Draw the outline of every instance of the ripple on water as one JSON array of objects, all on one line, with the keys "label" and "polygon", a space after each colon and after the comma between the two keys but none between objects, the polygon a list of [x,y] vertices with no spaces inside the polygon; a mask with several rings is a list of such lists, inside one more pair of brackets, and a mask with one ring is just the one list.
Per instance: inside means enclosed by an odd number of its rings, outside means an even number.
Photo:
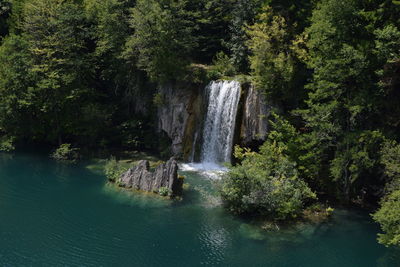
[{"label": "ripple on water", "polygon": [[353,211],[335,211],[334,221],[320,226],[300,225],[296,228],[273,232],[265,232],[230,215],[221,206],[214,187],[218,181],[200,171],[186,169],[183,173],[190,186],[181,202],[173,202],[143,194],[136,194],[105,185],[105,177],[93,175],[78,166],[55,166],[54,162],[33,156],[0,157],[0,266],[196,266],[202,265],[219,266],[340,266],[344,267],[363,266],[398,266],[400,252],[386,249],[376,243],[377,226],[373,224],[367,214],[361,215]]}]

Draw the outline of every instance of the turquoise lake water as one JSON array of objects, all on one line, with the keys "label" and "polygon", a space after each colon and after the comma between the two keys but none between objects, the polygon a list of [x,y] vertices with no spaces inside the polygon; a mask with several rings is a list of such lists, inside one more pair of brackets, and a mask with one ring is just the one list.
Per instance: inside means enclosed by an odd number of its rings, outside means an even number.
[{"label": "turquoise lake water", "polygon": [[266,233],[228,214],[221,208],[219,199],[214,192],[212,182],[199,174],[186,172],[187,181],[190,185],[182,202],[171,202],[152,197],[127,193],[106,185],[105,177],[91,172],[82,165],[68,165],[57,163],[41,155],[21,154],[0,154],[0,266],[317,266],[363,267],[368,266],[400,266],[400,251],[383,247],[375,242],[378,229],[366,212],[337,210],[331,222],[318,226],[303,225],[291,230],[286,230],[276,233]]}]

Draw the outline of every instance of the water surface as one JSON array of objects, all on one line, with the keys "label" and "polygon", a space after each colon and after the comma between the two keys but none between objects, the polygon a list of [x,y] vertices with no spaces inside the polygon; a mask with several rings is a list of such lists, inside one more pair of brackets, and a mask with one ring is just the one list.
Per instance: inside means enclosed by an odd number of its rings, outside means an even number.
[{"label": "water surface", "polygon": [[295,230],[288,230],[277,233],[266,233],[228,214],[223,210],[210,180],[194,172],[184,172],[190,185],[182,202],[169,202],[162,199],[140,195],[133,195],[106,185],[105,178],[86,169],[83,165],[64,165],[38,155],[21,154],[0,154],[0,266],[184,266],[342,266],[399,266],[400,258],[398,251],[386,248],[376,243],[376,234],[379,230],[366,213],[342,210],[336,211],[333,221],[316,227],[307,225],[300,226]]}]

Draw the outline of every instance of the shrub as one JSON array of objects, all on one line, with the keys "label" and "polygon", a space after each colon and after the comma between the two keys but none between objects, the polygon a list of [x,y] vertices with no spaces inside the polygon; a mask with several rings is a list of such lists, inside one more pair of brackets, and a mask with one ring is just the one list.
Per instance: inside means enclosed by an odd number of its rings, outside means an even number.
[{"label": "shrub", "polygon": [[159,195],[163,196],[167,196],[171,195],[171,191],[166,187],[160,187],[158,191]]},{"label": "shrub", "polygon": [[79,150],[78,148],[74,148],[70,145],[72,144],[64,143],[66,144],[61,144],[51,155],[51,157],[57,160],[62,161],[75,161],[79,159]]},{"label": "shrub", "polygon": [[7,152],[13,151],[15,148],[13,142],[14,144],[14,137],[6,136],[1,136],[0,139],[0,151]]},{"label": "shrub", "polygon": [[208,77],[211,79],[217,79],[226,77],[230,77],[234,76],[236,72],[235,68],[230,59],[225,53],[221,52],[219,52],[213,60],[213,64],[210,69],[208,73]]},{"label": "shrub", "polygon": [[121,177],[123,173],[127,171],[127,168],[118,162],[115,158],[116,157],[111,157],[107,162],[105,166],[105,174],[107,178],[110,182],[118,183],[120,178]]}]

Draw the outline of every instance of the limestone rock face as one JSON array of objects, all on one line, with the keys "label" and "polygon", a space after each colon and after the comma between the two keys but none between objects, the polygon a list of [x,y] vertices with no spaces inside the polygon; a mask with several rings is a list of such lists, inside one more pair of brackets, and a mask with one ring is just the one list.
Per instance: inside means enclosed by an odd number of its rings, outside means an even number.
[{"label": "limestone rock face", "polygon": [[172,158],[165,163],[159,165],[153,173],[150,170],[149,162],[146,160],[141,160],[137,166],[131,168],[125,173],[121,176],[119,186],[127,188],[131,188],[144,191],[158,193],[160,188],[164,187],[168,188],[171,196],[180,196],[182,193],[183,180],[179,178],[177,173],[178,167],[176,160]]},{"label": "limestone rock face", "polygon": [[253,142],[261,141],[265,140],[268,128],[268,118],[269,112],[268,107],[266,103],[264,95],[259,91],[254,88],[251,84],[248,89],[245,98],[241,126],[241,130],[240,135],[242,144],[245,145],[251,144]]},{"label": "limestone rock face", "polygon": [[186,88],[175,88],[170,86],[159,87],[158,93],[163,96],[163,104],[158,109],[158,130],[165,132],[172,142],[171,149],[173,155],[177,157],[186,157],[190,153],[191,145],[192,145],[195,133],[202,121],[202,113],[201,109],[202,101],[202,97],[203,97],[199,88],[189,86]]},{"label": "limestone rock face", "polygon": [[164,87],[159,89],[159,93],[163,96],[164,102],[162,106],[158,110],[158,127],[159,131],[164,131],[172,141],[171,150],[174,155],[178,155],[182,150],[182,146],[184,131],[189,114],[187,110],[187,106],[190,99],[191,92],[184,90],[180,90],[170,87]]}]

